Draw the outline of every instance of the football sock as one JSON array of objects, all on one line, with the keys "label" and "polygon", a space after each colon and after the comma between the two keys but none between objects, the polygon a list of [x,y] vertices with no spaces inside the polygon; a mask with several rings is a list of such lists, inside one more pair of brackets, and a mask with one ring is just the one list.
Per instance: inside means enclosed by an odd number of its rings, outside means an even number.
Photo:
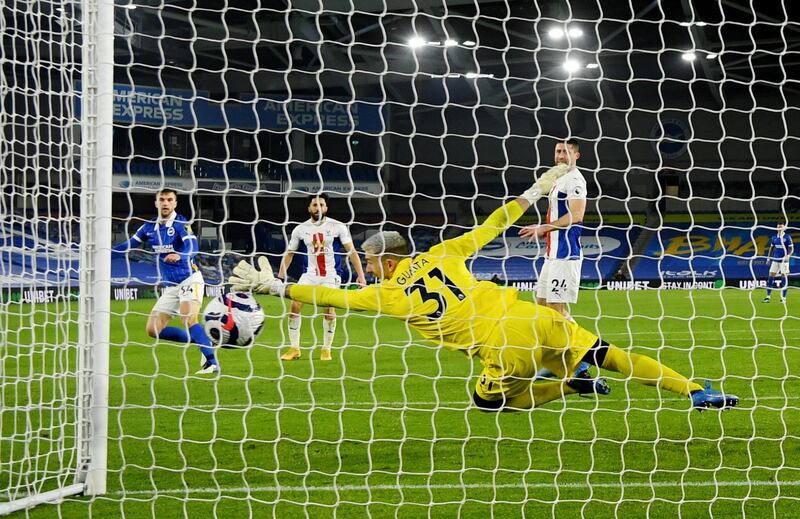
[{"label": "football sock", "polygon": [[201,324],[196,323],[189,328],[189,333],[193,342],[199,346],[202,353],[208,361],[214,361],[215,359],[214,349],[212,347],[212,343]]},{"label": "football sock", "polygon": [[783,285],[782,293],[782,297],[785,299],[787,297],[788,291],[788,276],[782,276],[782,287]]},{"label": "football sock", "polygon": [[158,337],[159,339],[172,341],[182,343],[190,343],[191,339],[188,333],[185,329],[176,327],[169,326],[164,328],[159,332]]},{"label": "football sock", "polygon": [[332,345],[335,333],[337,323],[336,319],[329,320],[324,318],[323,323],[323,328],[324,332],[323,341],[323,349],[330,349]]},{"label": "football sock", "polygon": [[513,409],[531,409],[545,404],[549,402],[577,392],[576,390],[568,386],[564,380],[559,382],[554,382],[535,384],[530,385],[531,390],[510,398],[505,403],[505,407]]},{"label": "football sock", "polygon": [[299,349],[300,343],[301,316],[290,315],[288,322],[288,334],[290,346]]},{"label": "football sock", "polygon": [[672,369],[649,357],[626,351],[609,344],[602,368],[617,372],[642,384],[656,386],[688,397],[692,391],[703,390],[702,386],[692,382]]},{"label": "football sock", "polygon": [[774,284],[774,277],[770,276],[768,279],[766,291],[766,297],[770,297],[771,296],[772,288]]}]

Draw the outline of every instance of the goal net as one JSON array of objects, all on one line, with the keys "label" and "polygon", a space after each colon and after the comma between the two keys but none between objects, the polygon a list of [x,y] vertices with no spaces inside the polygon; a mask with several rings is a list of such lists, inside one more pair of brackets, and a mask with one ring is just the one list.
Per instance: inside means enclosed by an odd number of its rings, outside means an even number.
[{"label": "goal net", "polygon": [[2,5],[2,74],[0,78],[0,150],[3,193],[0,202],[0,291],[0,515],[78,494],[103,494],[105,487],[109,306],[110,178],[111,150],[112,21],[113,4],[10,1]]},{"label": "goal net", "polygon": [[[677,516],[792,515],[800,499],[796,433],[798,378],[796,254],[767,258],[779,224],[798,243],[798,108],[800,101],[797,7],[788,2],[597,2],[590,5],[482,0],[288,1],[133,0],[9,3],[2,4],[2,216],[0,396],[0,514],[46,502],[64,516],[466,516]],[[266,255],[277,273],[295,229],[309,218],[309,194],[326,193],[329,219],[342,221],[357,248],[377,231],[399,230],[417,254],[475,227],[555,164],[555,146],[575,138],[588,201],[581,226],[580,292],[569,312],[578,324],[616,346],[660,361],[694,381],[739,396],[739,407],[727,412],[694,412],[690,399],[610,371],[591,369],[609,381],[610,395],[560,398],[535,409],[514,413],[482,413],[471,399],[483,367],[479,361],[425,340],[405,321],[368,311],[338,310],[334,333],[324,307],[303,306],[298,326],[290,301],[257,295],[267,320],[252,346],[215,351],[221,374],[196,374],[203,361],[196,345],[151,337],[154,307],[168,280],[153,242],[112,255],[109,250],[158,217],[157,196],[165,187],[177,194],[177,209],[200,248],[193,261],[204,279],[204,304],[228,290],[224,282],[237,262]],[[519,291],[519,298],[534,301],[547,244],[519,237],[520,227],[546,222],[549,207],[544,198],[466,263],[474,277]],[[328,265],[300,248],[285,273],[290,282]],[[344,287],[357,290],[357,275],[343,248],[334,267]],[[294,339],[299,327],[299,359],[281,360]],[[332,361],[319,359],[332,335]],[[176,338],[190,330],[175,318]],[[425,291],[423,302],[445,297]]]}]

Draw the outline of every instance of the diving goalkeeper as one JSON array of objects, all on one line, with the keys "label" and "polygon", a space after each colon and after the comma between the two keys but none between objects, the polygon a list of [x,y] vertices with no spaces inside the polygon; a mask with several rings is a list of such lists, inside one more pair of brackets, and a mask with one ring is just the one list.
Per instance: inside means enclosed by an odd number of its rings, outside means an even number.
[{"label": "diving goalkeeper", "polygon": [[[568,169],[561,164],[547,172],[529,189],[518,198],[493,212],[483,224],[459,237],[442,242],[426,252],[411,256],[406,240],[398,232],[379,232],[362,244],[367,259],[367,270],[383,282],[357,290],[287,284],[275,278],[266,257],[259,257],[259,269],[240,261],[229,281],[234,289],[276,295],[319,306],[372,311],[404,320],[426,339],[471,357],[477,356],[484,366],[474,390],[473,401],[483,411],[531,409],[573,393],[594,393],[607,394],[610,390],[604,380],[571,376],[582,361],[622,374],[644,384],[657,386],[689,398],[694,408],[726,408],[738,405],[738,398],[695,383],[654,359],[614,347],[552,309],[519,299],[515,289],[477,281],[466,267],[465,261],[515,222],[527,208],[548,192],[553,182]],[[537,370],[544,366],[558,375],[561,381],[532,384]]]}]

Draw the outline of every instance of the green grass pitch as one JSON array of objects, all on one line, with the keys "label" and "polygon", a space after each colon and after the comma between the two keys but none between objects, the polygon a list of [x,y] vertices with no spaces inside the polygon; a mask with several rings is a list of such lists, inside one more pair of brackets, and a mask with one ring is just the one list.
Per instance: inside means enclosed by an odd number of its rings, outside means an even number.
[{"label": "green grass pitch", "polygon": [[[283,364],[278,358],[284,341],[282,318],[270,316],[257,344],[248,350],[221,350],[222,378],[208,381],[192,375],[201,362],[197,348],[156,342],[144,335],[145,320],[154,300],[113,303],[108,458],[108,494],[94,499],[75,497],[57,505],[42,505],[27,512],[30,517],[68,517],[350,517],[698,517],[796,517],[800,494],[800,295],[790,294],[789,305],[760,303],[763,293],[729,289],[700,291],[584,292],[572,311],[580,323],[614,343],[654,357],[696,380],[708,378],[741,397],[740,408],[722,413],[690,411],[687,399],[608,375],[613,393],[600,399],[572,396],[531,412],[485,414],[471,408],[470,397],[480,366],[463,356],[424,344],[399,321],[362,313],[339,319],[334,362],[320,363],[318,350],[305,350],[302,360]],[[5,348],[0,366],[4,372],[0,486],[5,487],[11,477],[9,453],[22,443],[10,440],[19,424],[9,407],[35,395],[37,385],[10,384],[10,373],[56,369],[45,360],[28,356],[12,345],[57,341],[64,333],[46,312],[11,304],[1,314]],[[304,319],[303,343],[322,342],[319,317],[313,327]],[[283,302],[261,297],[267,316],[281,315]]]}]

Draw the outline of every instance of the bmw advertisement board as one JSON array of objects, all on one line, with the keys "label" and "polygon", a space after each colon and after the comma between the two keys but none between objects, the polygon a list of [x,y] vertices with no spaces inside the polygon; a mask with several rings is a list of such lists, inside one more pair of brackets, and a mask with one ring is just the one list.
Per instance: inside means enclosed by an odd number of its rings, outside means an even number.
[{"label": "bmw advertisement board", "polygon": [[[766,278],[768,271],[768,262],[765,256],[769,248],[769,240],[775,233],[774,227],[758,226],[742,226],[715,227],[711,226],[678,228],[674,227],[663,229],[652,237],[633,273],[634,279],[645,280],[734,280]],[[790,269],[796,272],[798,264],[797,249],[790,263]],[[789,231],[796,245],[800,239],[800,231]]]}]

